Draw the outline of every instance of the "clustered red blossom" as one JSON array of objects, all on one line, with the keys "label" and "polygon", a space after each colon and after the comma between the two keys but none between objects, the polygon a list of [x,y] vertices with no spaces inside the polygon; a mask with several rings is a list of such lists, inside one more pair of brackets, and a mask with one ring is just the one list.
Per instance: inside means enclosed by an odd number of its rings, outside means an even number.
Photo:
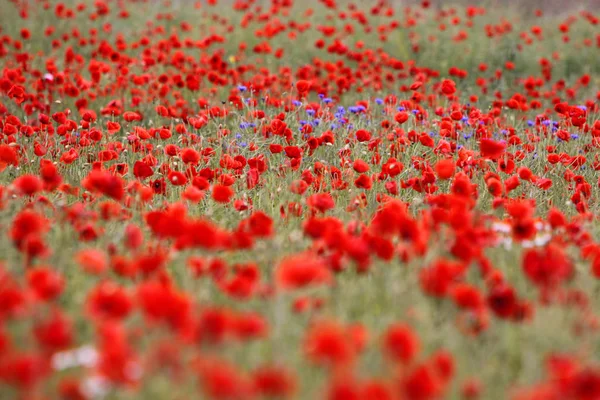
[{"label": "clustered red blossom", "polygon": [[[297,10],[293,0],[273,0],[265,7],[252,0],[181,2],[181,8],[198,11],[203,21],[181,21],[170,3],[142,27],[118,31],[152,1],[34,2],[12,0],[5,7],[20,15],[21,26],[0,23],[0,220],[6,234],[0,265],[0,391],[25,399],[90,399],[104,396],[108,390],[136,390],[159,374],[182,386],[192,378],[202,399],[293,398],[315,383],[302,380],[303,369],[281,363],[276,354],[260,364],[245,365],[229,358],[225,353],[256,344],[296,354],[325,378],[319,395],[332,400],[361,399],[434,400],[455,394],[465,399],[485,398],[485,384],[477,376],[465,377],[451,345],[431,349],[417,323],[394,312],[378,332],[361,321],[346,321],[327,308],[348,275],[378,286],[377,275],[401,268],[423,300],[444,306],[460,340],[478,340],[502,323],[511,328],[531,323],[541,308],[561,306],[577,314],[573,337],[597,334],[599,325],[589,292],[572,284],[579,274],[600,278],[600,247],[590,226],[596,221],[600,136],[598,76],[559,77],[560,52],[540,56],[537,75],[519,76],[519,61],[507,60],[500,66],[483,62],[472,71],[453,66],[443,71],[401,58],[379,47],[400,31],[407,31],[407,46],[414,57],[444,36],[457,46],[478,34],[491,43],[514,30],[506,18],[475,32],[478,19],[490,11],[480,7],[432,10],[428,1],[400,10],[384,0],[365,5],[323,0]],[[600,368],[577,352],[547,354],[546,371],[539,382],[506,390],[513,399],[600,399]],[[549,40],[571,42],[571,26],[598,26],[598,17],[585,10],[556,27],[560,40],[536,24],[519,35],[518,53]],[[315,54],[298,65],[285,58],[311,32]],[[496,263],[490,253],[504,246],[520,247],[510,271]],[[303,329],[297,342],[273,344],[284,325],[292,322]],[[366,371],[360,361],[374,348],[381,357],[377,371]],[[600,47],[600,34],[577,44],[595,55]],[[436,23],[429,38],[420,38],[415,27]],[[359,39],[363,33],[379,39],[375,47]],[[239,19],[239,27],[224,16],[224,7]],[[43,26],[30,22],[42,16],[54,24]],[[325,26],[312,21],[315,13],[323,13]]]}]

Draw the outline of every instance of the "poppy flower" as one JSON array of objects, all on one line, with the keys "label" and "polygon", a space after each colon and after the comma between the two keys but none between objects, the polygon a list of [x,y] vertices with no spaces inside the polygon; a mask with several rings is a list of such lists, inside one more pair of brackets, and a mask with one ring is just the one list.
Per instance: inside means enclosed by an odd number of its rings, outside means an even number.
[{"label": "poppy flower", "polygon": [[49,374],[50,370],[47,362],[41,354],[19,352],[15,352],[6,356],[0,362],[0,380],[13,386],[21,389],[28,390],[33,387]]},{"label": "poppy flower", "polygon": [[371,138],[371,133],[363,129],[360,129],[356,131],[356,137],[359,142],[366,142],[370,140]]},{"label": "poppy flower", "polygon": [[170,171],[168,174],[168,180],[175,186],[182,186],[186,184],[187,184],[187,178],[183,173],[176,171]]},{"label": "poppy flower", "polygon": [[356,187],[360,189],[364,189],[367,190],[371,189],[372,185],[372,181],[370,177],[364,174],[361,174],[354,182]]},{"label": "poppy flower", "polygon": [[27,237],[32,237],[44,233],[49,227],[48,221],[45,217],[30,210],[23,210],[17,214],[12,224],[9,234],[13,242],[17,248],[22,249]]},{"label": "poppy flower", "polygon": [[136,224],[130,224],[125,227],[124,234],[124,243],[127,248],[133,250],[138,249],[142,245],[144,240],[142,231]]},{"label": "poppy flower", "polygon": [[131,298],[125,289],[110,281],[104,281],[91,290],[87,298],[87,303],[88,309],[93,317],[100,318],[121,319],[127,317],[133,308],[133,304]]},{"label": "poppy flower", "polygon": [[535,284],[544,287],[554,287],[569,279],[573,276],[574,270],[572,262],[564,252],[561,247],[556,244],[551,242],[542,249],[530,249],[524,253],[522,266],[526,277]]},{"label": "poppy flower", "polygon": [[308,206],[321,212],[322,213],[335,207],[335,203],[331,194],[327,193],[317,193],[308,197],[306,201]]},{"label": "poppy flower", "polygon": [[213,187],[212,193],[212,197],[216,202],[223,203],[229,203],[231,200],[234,194],[233,190],[228,186],[218,184]]},{"label": "poppy flower", "polygon": [[508,318],[514,315],[518,304],[516,294],[513,288],[505,284],[501,284],[492,288],[487,298],[487,303],[491,310],[500,318]]},{"label": "poppy flower", "polygon": [[295,376],[284,368],[277,366],[271,366],[265,365],[255,370],[252,375],[253,384],[257,392],[267,397],[273,397],[284,398],[291,397],[295,392],[297,387]]},{"label": "poppy flower", "polygon": [[456,91],[456,86],[455,82],[449,79],[446,79],[442,81],[440,88],[441,91],[444,95],[449,96],[453,95]]},{"label": "poppy flower", "polygon": [[72,323],[67,317],[58,311],[54,310],[48,318],[37,323],[33,329],[36,340],[42,347],[50,351],[56,351],[66,348],[72,344],[74,334]]},{"label": "poppy flower", "polygon": [[435,297],[444,297],[449,291],[452,283],[464,274],[464,265],[444,260],[438,260],[430,267],[422,269],[419,276],[422,289],[425,293]]},{"label": "poppy flower", "polygon": [[279,287],[286,290],[298,289],[315,284],[322,284],[330,283],[332,278],[331,274],[326,265],[319,257],[306,253],[289,256],[280,261],[275,272],[275,279]]},{"label": "poppy flower", "polygon": [[94,192],[99,192],[118,201],[122,200],[125,193],[122,179],[109,173],[110,172],[99,170],[92,170],[82,181],[82,186],[88,190]]},{"label": "poppy flower", "polygon": [[0,163],[7,165],[19,166],[19,158],[14,148],[6,144],[0,144]]},{"label": "poppy flower", "polygon": [[422,365],[414,368],[402,381],[402,385],[403,393],[407,398],[417,400],[428,400],[437,398],[441,391],[441,383],[432,368],[427,365]]},{"label": "poppy flower", "polygon": [[141,161],[136,161],[133,168],[133,172],[135,177],[142,180],[149,177],[153,175],[153,173],[152,168],[145,163]]},{"label": "poppy flower", "polygon": [[75,258],[84,271],[94,275],[98,275],[106,271],[108,267],[108,260],[106,255],[102,251],[95,249],[84,249],[75,254]]},{"label": "poppy flower", "polygon": [[394,324],[388,328],[384,335],[382,349],[384,355],[397,362],[405,364],[409,364],[414,358],[420,350],[420,341],[414,332],[406,324]]},{"label": "poppy flower", "polygon": [[450,179],[454,175],[455,169],[455,164],[453,160],[449,159],[443,159],[436,163],[434,168],[437,175],[439,179],[445,180]]},{"label": "poppy flower", "polygon": [[304,95],[308,92],[311,86],[311,84],[309,81],[305,80],[298,80],[296,84],[296,88],[299,93],[299,94]]},{"label": "poppy flower", "polygon": [[64,279],[60,273],[49,267],[43,266],[38,266],[27,271],[27,283],[37,298],[43,301],[51,301],[57,298],[62,292],[65,285]]},{"label": "poppy flower", "polygon": [[331,367],[340,367],[348,365],[354,360],[356,353],[344,326],[334,321],[320,321],[313,324],[306,333],[304,341],[304,349],[308,359],[314,363]]},{"label": "poppy flower", "polygon": [[482,157],[493,159],[497,159],[501,157],[504,153],[506,148],[506,143],[492,140],[492,139],[483,138],[480,142],[480,153]]},{"label": "poppy flower", "polygon": [[42,190],[43,186],[42,181],[38,176],[25,174],[20,176],[12,182],[19,193],[26,196],[30,196]]},{"label": "poppy flower", "polygon": [[249,398],[252,390],[252,382],[236,368],[231,364],[226,361],[214,359],[204,359],[196,363],[202,389],[207,398],[216,399],[242,399]]}]

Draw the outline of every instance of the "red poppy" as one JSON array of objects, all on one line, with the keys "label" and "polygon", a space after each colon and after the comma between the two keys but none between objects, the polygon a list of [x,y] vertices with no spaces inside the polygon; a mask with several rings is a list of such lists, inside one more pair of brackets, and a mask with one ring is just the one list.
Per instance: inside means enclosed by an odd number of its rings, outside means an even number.
[{"label": "red poppy", "polygon": [[42,181],[37,176],[25,174],[20,176],[12,182],[19,193],[26,196],[30,196],[42,190],[43,186]]},{"label": "red poppy", "polygon": [[298,90],[299,94],[304,95],[308,92],[311,86],[311,83],[308,81],[304,80],[300,80],[296,82],[296,89]]},{"label": "red poppy", "polygon": [[125,194],[122,179],[113,175],[106,171],[96,170],[92,170],[82,181],[82,186],[88,190],[93,192],[97,191],[118,201],[122,200]]},{"label": "red poppy", "polygon": [[108,259],[106,255],[101,251],[97,249],[84,249],[75,254],[75,259],[83,269],[85,271],[90,274],[97,275],[101,274],[107,270],[108,266]]},{"label": "red poppy", "polygon": [[4,144],[0,144],[0,164],[10,165],[17,166],[19,165],[19,158],[14,148],[8,145]]},{"label": "red poppy", "polygon": [[420,342],[417,336],[410,327],[404,324],[394,324],[388,328],[383,338],[383,345],[382,350],[384,355],[394,361],[405,364],[409,364],[413,360],[420,350]]},{"label": "red poppy", "polygon": [[294,376],[284,368],[280,366],[262,366],[253,372],[253,384],[257,392],[264,396],[269,397],[285,398],[290,397],[296,392],[296,380]]},{"label": "red poppy", "polygon": [[348,336],[346,329],[340,324],[334,321],[323,321],[313,323],[305,335],[304,344],[304,349],[308,359],[314,363],[331,367],[342,367],[349,366],[354,359],[356,355],[354,348]]},{"label": "red poppy", "polygon": [[212,197],[216,202],[223,203],[229,203],[231,200],[234,194],[233,190],[228,186],[218,184],[213,187],[212,193]]},{"label": "red poppy", "polygon": [[437,398],[439,396],[441,389],[441,384],[435,373],[431,367],[427,365],[422,365],[416,367],[409,375],[402,380],[402,391],[406,398],[417,400],[428,400]]},{"label": "red poppy", "polygon": [[446,79],[442,81],[441,86],[441,90],[443,94],[448,96],[453,95],[456,91],[456,87],[455,82],[449,79]]},{"label": "red poppy", "polygon": [[133,168],[133,172],[135,177],[139,179],[144,179],[149,177],[153,175],[153,172],[150,166],[149,166],[145,163],[141,161],[136,161]]},{"label": "red poppy", "polygon": [[480,142],[480,153],[482,157],[493,159],[497,159],[501,157],[504,153],[506,149],[506,143],[495,141],[491,139],[483,138]]},{"label": "red poppy", "polygon": [[327,193],[318,193],[312,195],[308,197],[306,201],[308,206],[321,212],[324,212],[331,209],[335,207],[335,203],[331,194]]},{"label": "red poppy", "polygon": [[130,297],[123,288],[112,282],[108,281],[104,281],[91,290],[88,296],[87,301],[88,310],[93,317],[100,318],[122,319],[128,316],[132,309],[133,305]]},{"label": "red poppy", "polygon": [[435,171],[439,179],[444,179],[442,180],[450,179],[454,175],[455,169],[455,164],[453,160],[449,159],[445,159],[438,161],[435,165]]},{"label": "red poppy", "polygon": [[321,259],[313,255],[307,253],[289,256],[280,261],[275,272],[275,279],[278,286],[284,289],[296,289],[305,287],[314,284],[331,283],[331,274],[326,265]]},{"label": "red poppy", "polygon": [[58,297],[62,292],[65,285],[64,279],[60,273],[49,267],[39,266],[27,271],[27,281],[29,286],[37,298],[43,301],[51,301]]}]

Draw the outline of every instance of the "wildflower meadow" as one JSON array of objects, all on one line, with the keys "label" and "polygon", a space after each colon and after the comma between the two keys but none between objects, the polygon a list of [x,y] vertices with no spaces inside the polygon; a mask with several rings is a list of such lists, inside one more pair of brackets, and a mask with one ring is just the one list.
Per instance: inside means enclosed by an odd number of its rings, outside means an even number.
[{"label": "wildflower meadow", "polygon": [[597,8],[568,0],[552,8],[519,7],[519,2],[477,2],[304,0],[1,0],[0,11],[0,400],[261,399],[392,400],[480,399],[541,400],[600,400],[600,15]]}]

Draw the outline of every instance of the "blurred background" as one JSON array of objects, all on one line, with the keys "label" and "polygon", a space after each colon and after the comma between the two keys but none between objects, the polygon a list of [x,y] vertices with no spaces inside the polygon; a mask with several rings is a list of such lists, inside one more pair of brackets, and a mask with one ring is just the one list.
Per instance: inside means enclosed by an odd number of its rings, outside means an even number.
[{"label": "blurred background", "polygon": [[[473,5],[484,6],[490,9],[506,7],[517,8],[527,13],[533,13],[537,8],[545,12],[554,14],[569,13],[579,10],[600,10],[600,0],[453,0],[449,1],[445,0],[429,0],[432,7],[439,8],[446,8],[454,4],[463,6],[468,5]],[[400,0],[404,3],[409,4],[420,4],[423,0]]]}]

